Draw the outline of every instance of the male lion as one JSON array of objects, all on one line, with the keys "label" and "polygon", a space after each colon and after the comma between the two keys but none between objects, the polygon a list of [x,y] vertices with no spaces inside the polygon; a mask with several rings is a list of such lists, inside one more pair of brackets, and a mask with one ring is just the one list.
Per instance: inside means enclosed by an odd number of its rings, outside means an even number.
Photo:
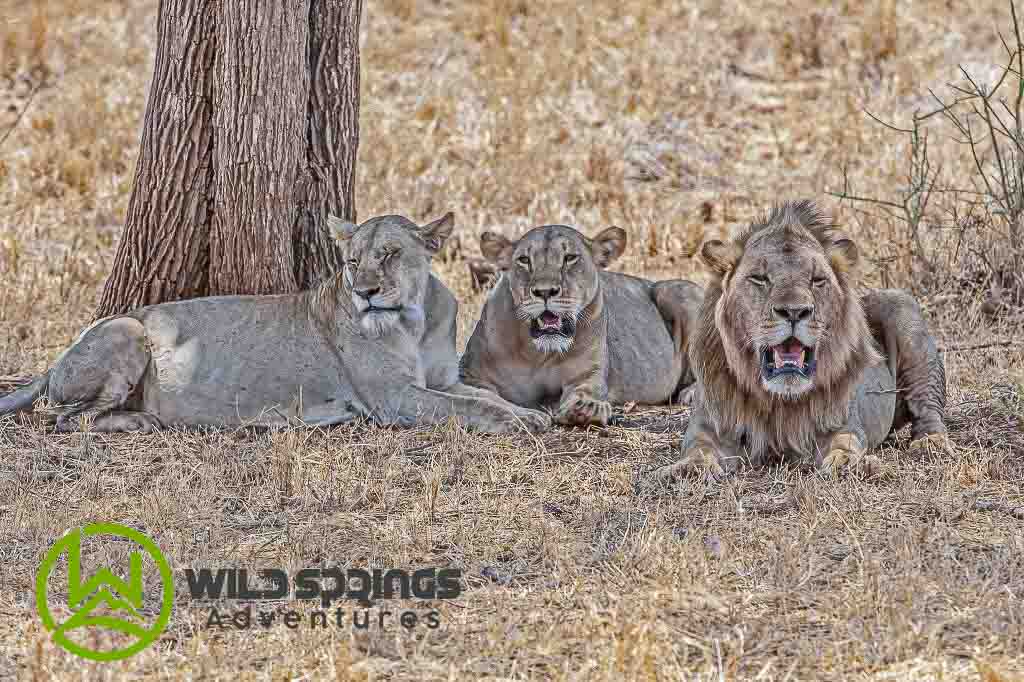
[{"label": "male lion", "polygon": [[472,428],[493,432],[509,431],[522,424],[534,432],[550,425],[549,416],[515,406],[492,394],[459,384],[455,341],[456,299],[430,271],[430,262],[451,232],[454,220],[451,213],[421,228],[401,216],[377,217],[357,226],[332,217],[328,220],[337,237],[345,243],[345,269],[313,290],[287,295],[209,297],[155,305],[100,320],[84,331],[47,372],[26,387],[0,400],[0,415],[26,410],[43,394],[56,405],[57,431],[76,430],[80,417],[91,417],[94,431],[149,431],[172,424],[190,426],[285,425],[296,419],[308,425],[334,425],[365,417],[389,424],[435,423],[455,415]]},{"label": "male lion", "polygon": [[654,472],[655,481],[696,470],[717,475],[734,469],[741,457],[756,464],[778,455],[813,456],[817,465],[831,474],[845,467],[870,473],[879,465],[877,458],[864,453],[884,440],[890,432],[910,422],[913,440],[948,444],[942,416],[945,402],[945,369],[918,305],[905,291],[879,289],[862,297],[853,291],[859,256],[856,244],[840,235],[811,201],[780,205],[732,242],[708,241],[700,254],[716,278],[706,292],[698,326],[690,346],[690,361],[697,379],[693,412],[683,440],[681,460]]},{"label": "male lion", "polygon": [[485,232],[481,237],[482,252],[502,273],[487,301],[461,361],[463,382],[490,390],[519,405],[532,407],[557,402],[555,421],[568,425],[607,424],[612,412],[611,403],[637,402],[650,404],[667,402],[684,386],[688,373],[686,347],[703,295],[699,286],[680,279],[655,283],[635,277],[602,270],[624,252],[627,234],[619,227],[608,228],[591,240],[568,226],[551,225],[534,228],[515,243],[499,235]]}]

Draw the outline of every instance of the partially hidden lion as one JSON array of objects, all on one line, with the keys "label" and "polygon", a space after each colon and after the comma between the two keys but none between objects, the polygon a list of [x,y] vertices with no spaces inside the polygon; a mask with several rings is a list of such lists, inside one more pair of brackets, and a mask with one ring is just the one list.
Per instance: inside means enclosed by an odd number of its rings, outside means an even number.
[{"label": "partially hidden lion", "polygon": [[652,473],[653,483],[691,472],[715,476],[734,470],[742,460],[755,465],[778,456],[808,457],[829,474],[848,469],[867,474],[879,472],[879,458],[865,453],[909,421],[913,441],[949,447],[943,416],[946,386],[944,365],[917,303],[909,294],[898,290],[855,291],[859,252],[854,242],[842,236],[812,201],[782,203],[732,241],[708,240],[701,249],[701,259],[713,272],[688,355],[697,380],[691,418],[681,445],[681,459]]},{"label": "partially hidden lion", "polygon": [[698,285],[682,280],[656,282],[604,270],[625,250],[627,237],[622,228],[609,227],[591,240],[569,226],[549,225],[534,228],[516,242],[488,231],[481,236],[481,252],[501,273],[488,298],[460,363],[463,382],[495,392],[514,403],[526,407],[554,407],[555,422],[568,425],[607,424],[614,404],[630,402],[653,404],[669,402],[688,382],[687,341],[694,328],[703,293]]},{"label": "partially hidden lion", "polygon": [[347,256],[343,270],[312,290],[286,295],[208,297],[155,305],[99,320],[83,332],[50,369],[26,387],[0,399],[0,415],[33,409],[35,399],[45,395],[54,407],[57,431],[76,430],[85,416],[95,431],[150,431],[169,425],[230,427],[234,426],[335,425],[364,417],[385,424],[437,423],[454,416],[481,431],[542,430],[550,426],[550,416],[510,404],[496,395],[460,384],[455,341],[457,302],[447,288],[431,273],[431,261],[453,229],[454,219],[451,213],[423,227],[399,216],[376,217],[358,226],[330,216],[329,223]]}]

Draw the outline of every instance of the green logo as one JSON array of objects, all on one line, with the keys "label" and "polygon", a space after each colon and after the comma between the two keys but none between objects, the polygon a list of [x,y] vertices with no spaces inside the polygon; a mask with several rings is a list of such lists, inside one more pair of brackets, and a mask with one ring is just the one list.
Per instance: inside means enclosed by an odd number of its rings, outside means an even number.
[{"label": "green logo", "polygon": [[[170,619],[174,590],[173,577],[169,564],[153,541],[134,529],[117,524],[106,523],[90,525],[72,530],[54,544],[42,561],[36,576],[36,605],[44,626],[52,635],[55,642],[70,652],[84,658],[97,661],[112,661],[129,657],[153,643],[163,631]],[[81,539],[100,535],[111,536],[137,544],[142,551],[131,551],[129,558],[129,580],[123,580],[106,568],[100,569],[83,583],[81,579]],[[57,566],[60,556],[67,551],[67,598],[72,614],[65,622],[58,624],[51,613],[48,603],[49,578]],[[134,641],[123,647],[110,650],[94,650],[71,640],[68,635],[72,630],[91,627],[119,633]],[[161,587],[159,591],[161,599],[160,613],[154,620],[142,613],[144,590],[142,571],[143,567],[143,554],[148,555],[160,571]]]}]

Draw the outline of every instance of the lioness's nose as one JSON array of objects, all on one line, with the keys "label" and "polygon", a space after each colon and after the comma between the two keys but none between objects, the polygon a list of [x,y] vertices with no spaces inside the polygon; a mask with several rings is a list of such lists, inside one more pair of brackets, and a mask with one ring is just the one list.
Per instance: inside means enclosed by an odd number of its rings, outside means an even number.
[{"label": "lioness's nose", "polygon": [[366,300],[369,300],[380,291],[380,287],[357,287],[353,289],[353,290],[356,295]]},{"label": "lioness's nose", "polygon": [[808,319],[813,313],[814,305],[781,305],[773,308],[775,314],[785,320],[794,323]]},{"label": "lioness's nose", "polygon": [[541,298],[546,300],[556,296],[560,293],[560,288],[555,286],[550,286],[548,287],[536,287],[532,289],[532,292],[535,297]]}]

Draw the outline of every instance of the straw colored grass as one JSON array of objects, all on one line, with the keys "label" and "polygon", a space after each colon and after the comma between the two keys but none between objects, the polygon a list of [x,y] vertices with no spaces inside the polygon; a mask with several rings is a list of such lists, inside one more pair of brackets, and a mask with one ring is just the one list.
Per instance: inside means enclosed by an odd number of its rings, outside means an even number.
[{"label": "straw colored grass", "polygon": [[[1024,337],[1019,309],[986,306],[984,289],[924,286],[901,231],[823,196],[840,185],[844,166],[862,194],[891,197],[904,182],[905,144],[861,112],[904,123],[967,62],[985,66],[1003,59],[995,31],[1010,24],[1005,2],[837,2],[680,3],[649,0],[570,2],[369,0],[363,24],[362,136],[356,193],[360,218],[396,211],[421,221],[455,210],[458,232],[437,271],[461,300],[460,342],[472,328],[485,294],[473,290],[465,259],[480,255],[475,236],[489,228],[516,236],[532,225],[564,221],[590,233],[616,223],[632,240],[617,269],[652,277],[705,277],[691,254],[704,238],[728,233],[780,198],[818,197],[850,231],[871,258],[867,281],[914,288],[944,348],[949,378],[948,421],[957,454],[910,453],[903,433],[881,448],[889,469],[883,479],[826,481],[800,465],[749,471],[719,483],[684,482],[657,496],[636,493],[637,475],[671,460],[686,421],[687,409],[636,409],[607,429],[553,430],[537,440],[467,434],[456,425],[404,431],[367,427],[265,434],[50,435],[34,420],[0,419],[0,676],[23,679],[160,678],[401,680],[528,679],[596,680],[757,679],[1017,679],[1024,675]],[[89,321],[123,224],[153,56],[156,1],[0,0],[0,138],[14,125],[0,152],[0,378],[41,372]],[[34,572],[47,549],[68,528],[93,521],[117,521],[146,531],[163,550],[178,576],[187,567],[459,566],[466,590],[451,603],[382,605],[392,610],[440,611],[440,629],[223,631],[206,627],[206,610],[192,607],[180,580],[173,619],[159,644],[122,663],[85,663],[54,645],[34,611]],[[948,173],[968,177],[972,161],[945,133],[929,141]],[[116,559],[121,549],[109,548],[90,560]]]}]

